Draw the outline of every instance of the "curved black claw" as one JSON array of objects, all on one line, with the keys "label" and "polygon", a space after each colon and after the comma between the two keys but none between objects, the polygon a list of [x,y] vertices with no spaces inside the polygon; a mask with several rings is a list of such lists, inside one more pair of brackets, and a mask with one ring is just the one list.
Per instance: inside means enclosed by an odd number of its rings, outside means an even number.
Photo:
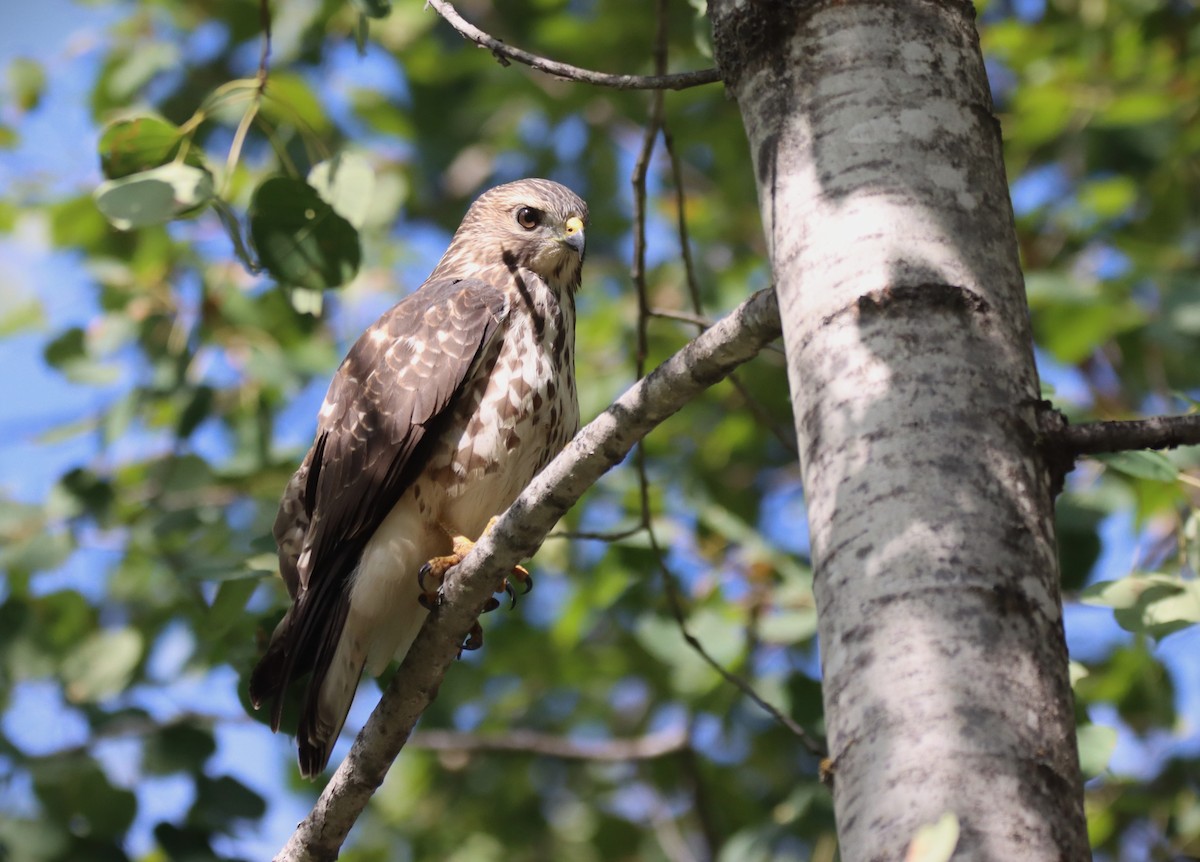
[{"label": "curved black claw", "polygon": [[483,607],[481,613],[488,613],[495,610],[500,606],[500,602],[493,596],[488,598]]},{"label": "curved black claw", "polygon": [[425,579],[432,571],[432,564],[428,561],[422,565],[417,574],[418,584],[423,594],[428,592],[428,591],[425,585]]},{"label": "curved black claw", "polygon": [[432,611],[437,603],[437,594],[435,593],[422,592],[418,597],[418,602],[422,607],[428,611]]},{"label": "curved black claw", "polygon": [[517,602],[517,594],[506,578],[503,587],[505,592],[510,600],[510,610],[515,609]]},{"label": "curved black claw", "polygon": [[482,629],[477,621],[469,631],[464,641],[461,646],[461,650],[470,651],[474,651],[480,649],[483,645],[484,638]]},{"label": "curved black claw", "polygon": [[522,595],[527,595],[533,588],[532,576],[526,571],[522,580],[524,587]]}]

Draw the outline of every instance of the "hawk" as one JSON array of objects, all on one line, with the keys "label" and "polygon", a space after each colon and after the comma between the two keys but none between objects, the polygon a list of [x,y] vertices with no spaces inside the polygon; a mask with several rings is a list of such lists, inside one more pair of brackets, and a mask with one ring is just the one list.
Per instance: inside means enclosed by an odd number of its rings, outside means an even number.
[{"label": "hawk", "polygon": [[574,371],[575,292],[580,285],[587,206],[573,191],[546,179],[526,179],[492,188],[473,202],[440,262],[422,286],[380,317],[355,343],[337,370],[321,408],[314,443],[284,491],[274,529],[281,575],[293,600],[250,679],[250,698],[255,708],[272,699],[271,727],[278,731],[284,691],[308,673],[297,733],[301,774],[310,778],[324,771],[364,670],[375,676],[408,651],[426,616],[428,600],[418,573],[449,568],[577,431],[579,418]]}]

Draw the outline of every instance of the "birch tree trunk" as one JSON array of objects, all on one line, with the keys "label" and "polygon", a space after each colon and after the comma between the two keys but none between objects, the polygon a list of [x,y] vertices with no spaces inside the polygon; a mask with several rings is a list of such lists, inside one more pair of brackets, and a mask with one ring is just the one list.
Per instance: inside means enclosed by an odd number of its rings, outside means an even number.
[{"label": "birch tree trunk", "polygon": [[825,706],[842,860],[902,860],[916,831],[951,811],[961,824],[956,860],[1086,860],[1089,856],[1063,630],[1050,483],[1037,449],[1033,410],[1039,394],[1000,142],[970,5],[959,0],[792,2],[709,0],[718,64],[744,116],[781,312],[808,505],[820,624]]}]

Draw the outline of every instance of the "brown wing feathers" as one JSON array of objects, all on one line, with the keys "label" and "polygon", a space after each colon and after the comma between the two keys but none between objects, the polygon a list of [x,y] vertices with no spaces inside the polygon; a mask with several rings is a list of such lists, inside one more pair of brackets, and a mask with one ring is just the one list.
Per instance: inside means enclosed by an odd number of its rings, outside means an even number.
[{"label": "brown wing feathers", "polygon": [[[367,540],[423,468],[427,449],[436,439],[437,426],[496,331],[504,311],[504,296],[495,288],[479,280],[444,279],[427,283],[388,312],[358,340],[332,382],[326,402],[334,406],[331,415],[322,416],[304,480],[298,487],[307,519],[301,553],[281,561],[281,568],[294,567],[299,579],[294,603],[250,679],[250,697],[255,706],[274,698],[270,724],[278,730],[282,708],[282,695],[290,682],[311,670],[302,716],[301,739],[313,714],[316,697],[348,614],[349,581]],[[439,342],[438,331],[453,333]]]}]

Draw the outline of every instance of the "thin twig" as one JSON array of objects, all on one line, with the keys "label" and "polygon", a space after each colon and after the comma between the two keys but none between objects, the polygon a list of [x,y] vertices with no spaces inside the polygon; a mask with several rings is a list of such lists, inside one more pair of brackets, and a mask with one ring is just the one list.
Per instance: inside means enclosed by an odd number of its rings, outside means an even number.
[{"label": "thin twig", "polygon": [[574,760],[605,762],[618,762],[656,759],[688,748],[689,741],[687,727],[678,726],[637,738],[601,740],[577,740],[566,737],[525,730],[515,730],[494,734],[479,734],[442,730],[422,730],[414,733],[408,743],[410,747],[433,751],[475,753],[526,754]]},{"label": "thin twig", "polygon": [[798,459],[799,452],[794,433],[789,434],[787,430],[774,421],[763,406],[746,387],[738,375],[731,374],[728,379],[730,383],[739,393],[742,397],[746,406],[759,422],[769,430],[786,451]]},{"label": "thin twig", "polygon": [[712,319],[704,315],[689,312],[658,307],[654,307],[647,310],[648,315],[654,317],[674,320],[695,326],[698,330],[702,331],[712,325]]},{"label": "thin twig", "polygon": [[694,312],[698,316],[702,315],[702,303],[699,282],[690,248],[690,240],[686,214],[686,203],[681,162],[675,150],[673,136],[665,122],[662,126],[662,134],[664,146],[671,168],[673,181],[675,188],[675,199],[677,218],[677,228],[687,284]]},{"label": "thin twig", "polygon": [[481,30],[463,19],[448,0],[426,0],[426,5],[432,8],[465,38],[488,50],[505,66],[511,60],[557,77],[605,87],[620,89],[680,90],[721,81],[720,72],[714,68],[697,71],[672,74],[658,74],[650,76],[602,73],[551,60],[511,46]]},{"label": "thin twig", "polygon": [[[643,378],[648,354],[648,336],[649,304],[646,268],[647,177],[657,136],[662,125],[663,105],[662,91],[656,91],[651,98],[651,106],[641,145],[631,178],[634,198],[633,257],[631,268],[631,279],[634,285],[638,303],[638,312],[636,334],[637,340],[635,362],[637,379]],[[656,65],[661,67],[665,63],[659,49],[655,47]],[[664,31],[660,18],[659,35]]]},{"label": "thin twig", "polygon": [[269,60],[271,51],[272,25],[269,0],[260,0],[259,5],[260,25],[262,29],[262,40],[258,68],[256,72],[254,94],[243,115],[236,130],[227,156],[225,173],[223,181],[223,191],[228,187],[240,156],[249,129],[257,115],[265,92],[269,75]]},{"label": "thin twig", "polygon": [[[652,523],[644,442],[635,452],[635,467],[638,476],[640,509],[642,526],[646,532],[660,572],[669,606],[684,639],[706,663],[799,738],[808,750],[815,755],[825,757],[824,748],[797,723],[760,697],[748,682],[722,666],[688,630],[683,603]],[[632,181],[634,192],[634,257],[631,270],[639,305],[637,336],[637,377],[642,378],[648,349],[647,325],[650,315],[645,271],[646,223],[646,178],[656,139],[660,131],[664,131],[663,114],[663,94],[658,91],[653,94],[650,113],[640,153],[635,165]],[[656,68],[660,70],[666,66],[666,0],[657,0],[657,24],[654,55]],[[698,315],[700,298],[693,271],[689,266],[690,292]],[[686,225],[680,239],[686,244]]]},{"label": "thin twig", "polygon": [[[716,821],[716,813],[702,775],[700,762],[693,747],[689,745],[680,750],[678,757],[682,769],[691,785],[694,814],[700,826],[700,832],[703,837],[708,859],[716,859],[720,848],[724,845],[724,839]],[[694,738],[696,717],[692,716],[691,720],[692,726],[689,730],[689,736]]]},{"label": "thin twig", "polygon": [[827,756],[825,747],[789,716],[762,698],[747,681],[737,674],[727,669],[712,656],[698,639],[688,629],[682,601],[675,579],[665,561],[665,554],[654,531],[651,527],[648,534],[652,550],[657,561],[669,608],[685,640],[694,651],[727,682],[734,686],[784,727],[794,734],[812,755],[823,758]]},{"label": "thin twig", "polygon": [[589,540],[607,542],[615,542],[620,541],[642,532],[646,528],[642,522],[632,527],[623,530],[607,532],[579,531],[556,531],[548,535],[546,539]]},{"label": "thin twig", "polygon": [[[661,132],[665,149],[670,163],[675,191],[675,199],[678,233],[687,286],[693,309],[691,322],[702,331],[709,324],[703,314],[701,292],[692,254],[687,219],[682,165],[674,146],[673,136],[664,118],[661,124]],[[798,458],[798,449],[794,434],[780,427],[769,415],[765,409],[744,385],[736,374],[731,374],[728,379],[742,397],[750,411],[760,423],[770,431],[789,453]],[[683,314],[675,312],[675,319],[685,319]],[[670,316],[662,313],[655,316]]]}]

